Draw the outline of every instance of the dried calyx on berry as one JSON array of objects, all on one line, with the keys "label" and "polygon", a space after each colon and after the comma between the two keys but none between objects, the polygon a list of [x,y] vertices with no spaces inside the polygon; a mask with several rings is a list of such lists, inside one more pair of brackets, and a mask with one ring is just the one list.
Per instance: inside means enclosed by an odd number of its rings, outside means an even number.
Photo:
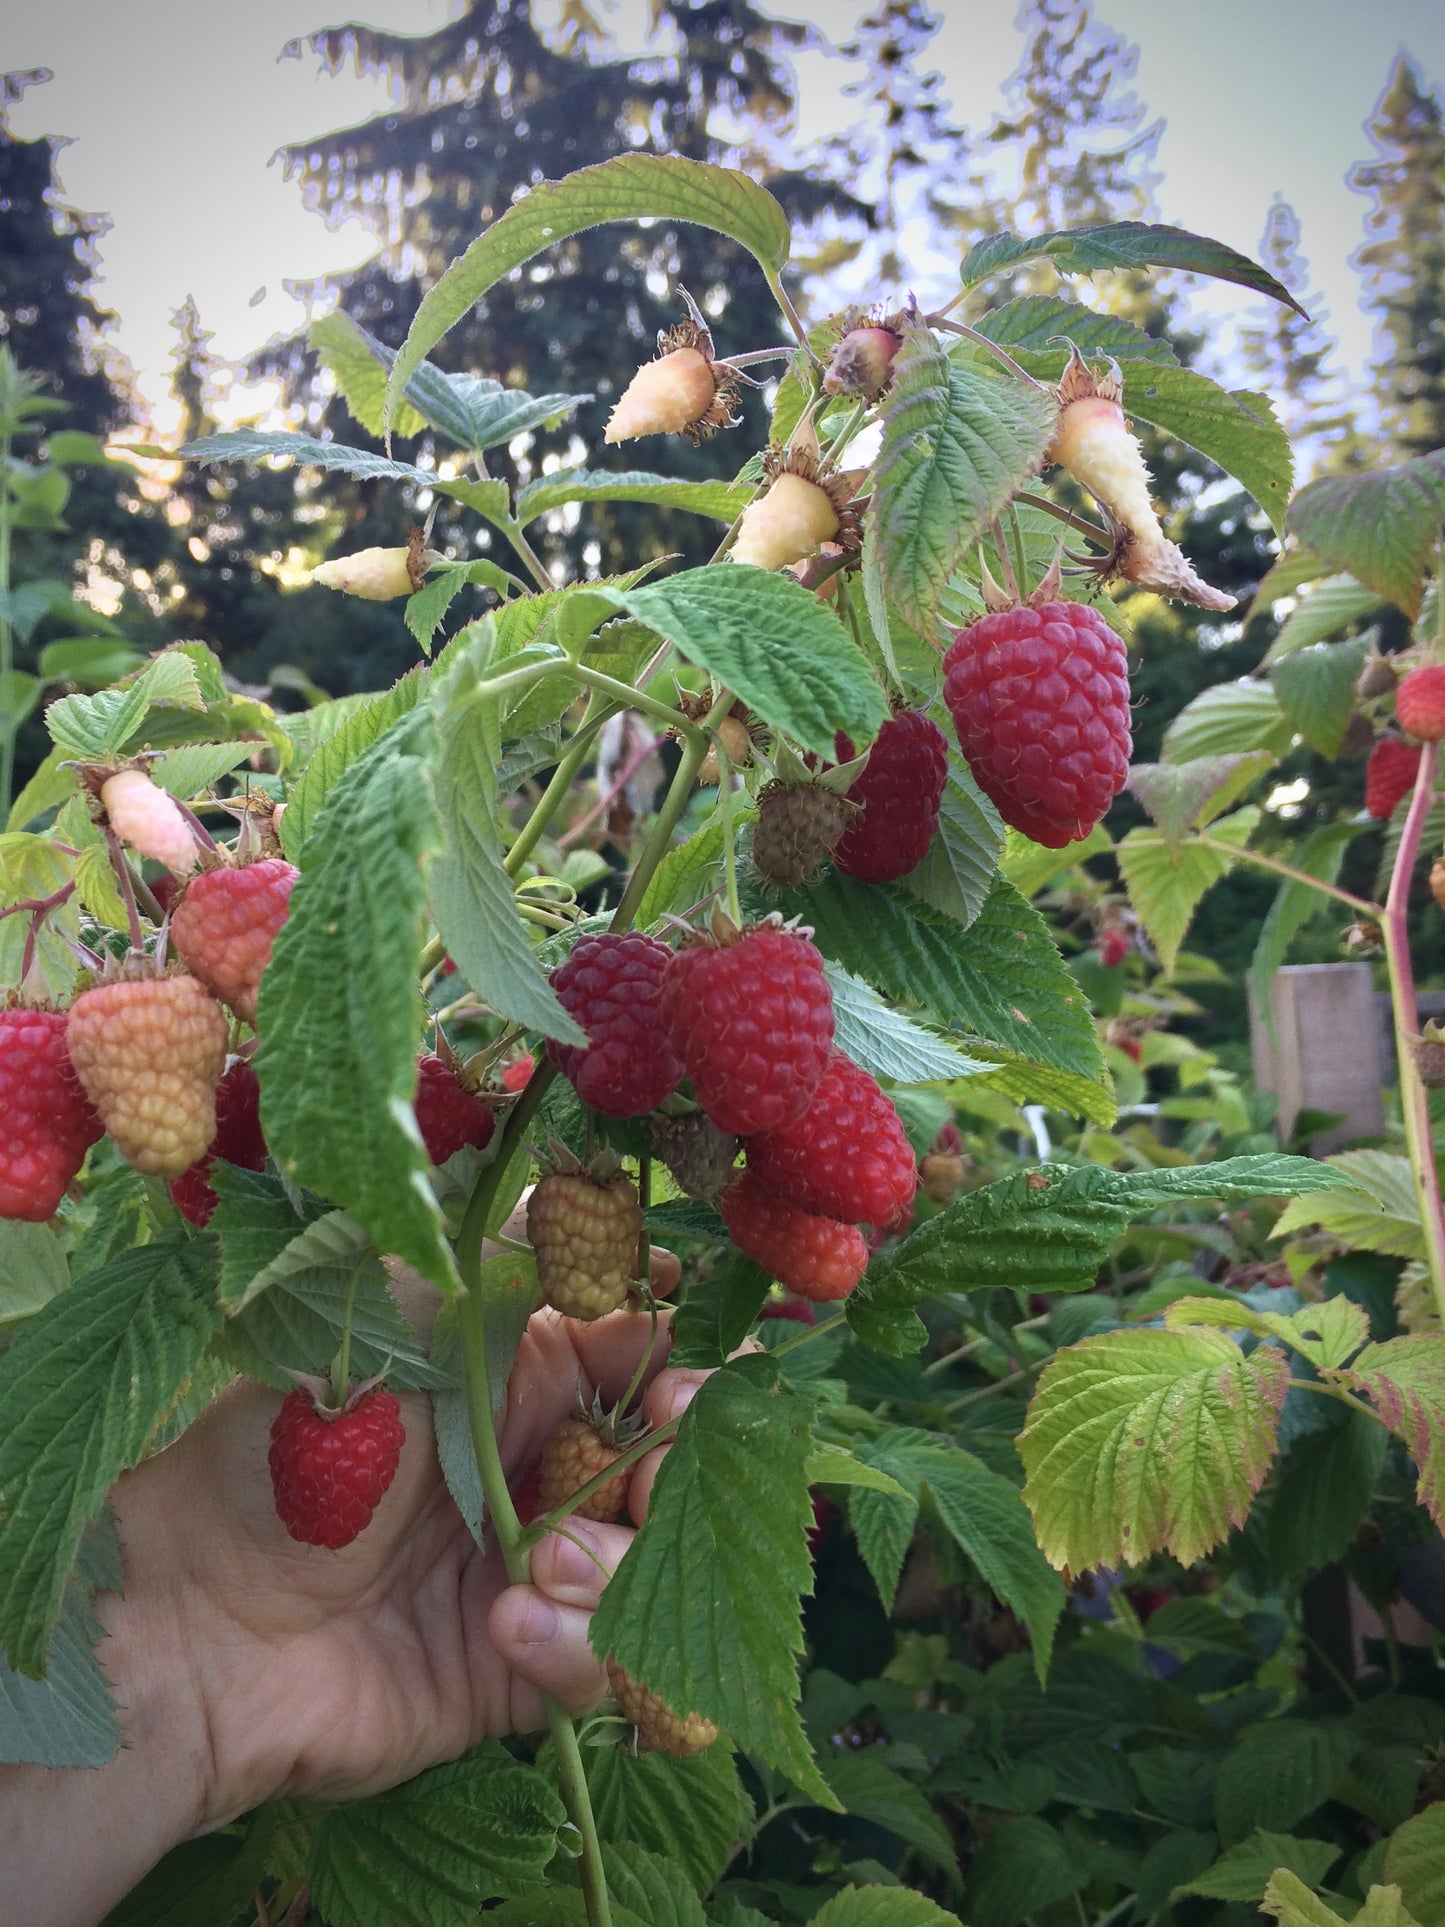
[{"label": "dried calyx on berry", "polygon": [[891,382],[893,362],[903,341],[900,314],[876,319],[856,309],[843,316],[843,332],[830,354],[822,382],[824,393],[862,398],[870,403],[880,398]]},{"label": "dried calyx on berry", "polygon": [[1107,373],[1096,377],[1073,345],[1056,393],[1062,412],[1043,462],[1059,464],[1093,495],[1104,511],[1115,543],[1104,569],[1157,594],[1216,611],[1234,607],[1236,598],[1203,583],[1177,545],[1165,536],[1150,496],[1150,478],[1139,443],[1127,426],[1122,406],[1123,378],[1117,362],[1109,360]]},{"label": "dried calyx on berry", "polygon": [[376,547],[331,559],[311,571],[312,582],[367,600],[385,601],[411,595],[420,589],[427,569],[444,558],[427,548],[425,531],[419,526],[413,528],[406,547]]},{"label": "dried calyx on berry", "polygon": [[834,543],[852,556],[861,545],[860,520],[854,501],[859,477],[855,472],[824,473],[815,429],[806,420],[795,433],[788,449],[770,446],[761,458],[768,489],[745,509],[731,553],[732,561],[772,570],[810,558],[826,542]]},{"label": "dried calyx on berry", "polygon": [[739,396],[738,374],[727,364],[716,361],[712,336],[699,309],[685,290],[678,290],[689,312],[686,318],[657,336],[657,357],[641,366],[611,412],[604,434],[604,442],[614,444],[657,433],[683,433],[695,446],[718,429],[735,426],[740,418],[732,412]]}]

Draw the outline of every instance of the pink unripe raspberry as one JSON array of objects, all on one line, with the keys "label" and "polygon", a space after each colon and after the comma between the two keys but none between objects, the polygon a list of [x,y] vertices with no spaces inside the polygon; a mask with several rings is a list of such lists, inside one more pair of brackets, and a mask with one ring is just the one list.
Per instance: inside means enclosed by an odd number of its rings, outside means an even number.
[{"label": "pink unripe raspberry", "polygon": [[108,778],[101,786],[100,798],[114,833],[140,855],[160,863],[177,875],[188,875],[197,863],[199,851],[195,836],[175,800],[140,770],[125,769]]},{"label": "pink unripe raspberry", "polygon": [[1410,735],[1425,743],[1445,740],[1445,666],[1427,665],[1414,670],[1403,679],[1396,693],[1396,714],[1402,728]]},{"label": "pink unripe raspberry", "polygon": [[882,326],[866,326],[849,330],[837,343],[831,353],[822,385],[827,394],[859,396],[871,402],[881,395],[891,379],[893,362],[902,344],[902,336],[893,330]]}]

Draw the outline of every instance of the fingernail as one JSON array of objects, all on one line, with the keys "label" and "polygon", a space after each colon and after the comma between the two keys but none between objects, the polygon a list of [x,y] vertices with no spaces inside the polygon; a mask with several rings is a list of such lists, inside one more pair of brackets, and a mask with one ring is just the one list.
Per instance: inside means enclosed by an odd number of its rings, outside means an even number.
[{"label": "fingernail", "polygon": [[685,1412],[701,1388],[701,1381],[684,1381],[674,1392],[669,1404],[669,1417],[678,1418]]},{"label": "fingernail", "polygon": [[599,1549],[591,1534],[575,1523],[568,1526],[567,1535],[556,1535],[553,1557],[553,1569],[558,1583],[580,1586],[600,1576],[597,1565]]},{"label": "fingernail", "polygon": [[540,1645],[549,1643],[557,1637],[561,1621],[559,1608],[538,1594],[533,1593],[529,1598],[520,1629],[520,1642],[525,1645]]}]

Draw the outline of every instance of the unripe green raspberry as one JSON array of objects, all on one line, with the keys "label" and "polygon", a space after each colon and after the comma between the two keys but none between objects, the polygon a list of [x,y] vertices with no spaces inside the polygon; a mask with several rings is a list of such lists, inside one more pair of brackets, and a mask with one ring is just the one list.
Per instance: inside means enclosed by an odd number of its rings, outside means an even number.
[{"label": "unripe green raspberry", "polygon": [[537,1261],[538,1280],[547,1303],[565,1316],[591,1321],[622,1306],[636,1272],[643,1215],[635,1187],[620,1172],[603,1182],[584,1173],[554,1172],[538,1181],[528,1202],[528,1237]]},{"label": "unripe green raspberry", "polygon": [[752,835],[752,858],[760,877],[776,890],[794,888],[812,877],[833,851],[859,812],[858,806],[819,783],[790,784],[773,781],[759,793],[757,818]]}]

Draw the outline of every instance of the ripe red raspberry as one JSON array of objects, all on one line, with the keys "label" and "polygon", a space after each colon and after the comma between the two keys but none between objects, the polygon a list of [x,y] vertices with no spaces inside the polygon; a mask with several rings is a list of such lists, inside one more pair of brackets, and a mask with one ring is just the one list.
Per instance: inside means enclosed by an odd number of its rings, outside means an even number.
[{"label": "ripe red raspberry", "polygon": [[840,838],[858,813],[855,803],[820,784],[771,782],[760,792],[751,848],[754,866],[765,883],[778,890],[792,889],[812,877],[838,844]]},{"label": "ripe red raspberry", "polygon": [[[835,867],[842,873],[876,885],[902,878],[922,861],[935,834],[948,771],[946,738],[934,722],[921,711],[901,711],[884,723],[868,754],[867,765],[848,790],[848,800],[862,807],[862,818],[847,829],[834,852]],[[849,761],[855,752],[850,739],[839,733],[836,750],[840,762]]]},{"label": "ripe red raspberry", "polygon": [[676,954],[662,984],[662,1022],[690,1077],[699,1103],[720,1131],[744,1135],[780,1128],[802,1115],[821,1080],[831,1050],[833,1030],[832,1000],[819,953],[806,936],[771,918],[749,930],[732,934],[724,925],[722,941],[694,943]]},{"label": "ripe red raspberry", "polygon": [[620,1712],[636,1726],[639,1748],[661,1752],[673,1758],[689,1758],[708,1750],[718,1738],[718,1727],[694,1711],[682,1716],[674,1712],[659,1695],[626,1674],[610,1657],[607,1663],[609,1681]]},{"label": "ripe red raspberry", "polygon": [[1365,806],[1369,816],[1386,821],[1400,802],[1414,787],[1421,755],[1419,748],[1391,735],[1383,735],[1376,742],[1369,755],[1365,775]]},{"label": "ripe red raspberry", "polygon": [[760,1185],[750,1171],[742,1173],[723,1195],[718,1206],[732,1242],[786,1288],[815,1301],[840,1299],[850,1293],[868,1265],[868,1248],[860,1230],[780,1201]]},{"label": "ripe red raspberry", "polygon": [[267,858],[244,866],[219,868],[202,873],[187,886],[171,921],[171,939],[176,950],[205,987],[249,1024],[255,1023],[259,981],[270,958],[274,938],[285,921],[297,870],[282,858]]},{"label": "ripe red raspberry", "polygon": [[0,1214],[0,1218],[41,1223],[52,1216],[84,1160],[87,1150],[102,1134],[101,1122],[74,1072],[66,1047],[66,1013],[17,1006],[0,1012]]},{"label": "ripe red raspberry", "polygon": [[1110,926],[1099,932],[1098,955],[1100,964],[1108,969],[1121,966],[1129,956],[1130,945],[1127,933],[1116,926]]},{"label": "ripe red raspberry", "polygon": [[565,962],[550,977],[561,1004],[585,1030],[591,1043],[585,1047],[548,1044],[549,1055],[586,1104],[610,1118],[631,1118],[656,1109],[678,1086],[683,1066],[662,1031],[660,1012],[662,980],[673,959],[668,947],[639,932],[587,934],[579,938]]},{"label": "ripe red raspberry", "polygon": [[224,1011],[193,976],[122,980],[87,991],[75,1001],[68,1015],[66,1044],[79,1079],[123,1157],[141,1172],[166,1178],[179,1177],[209,1150],[216,1131],[215,1093],[224,1067],[229,1026]]},{"label": "ripe red raspberry", "polygon": [[780,1298],[768,1298],[763,1304],[758,1314],[759,1321],[771,1321],[775,1320],[795,1322],[810,1326],[817,1321],[810,1301],[792,1296]]},{"label": "ripe red raspberry", "polygon": [[732,1178],[740,1143],[736,1135],[720,1132],[702,1112],[659,1120],[653,1130],[655,1151],[684,1193],[693,1198],[709,1200],[716,1198]]},{"label": "ripe red raspberry", "polygon": [[979,784],[1009,824],[1045,847],[1058,848],[1087,835],[1126,781],[1131,743],[1127,660],[1123,644],[1097,612],[1083,604],[1056,602],[993,613],[958,631],[945,657],[945,697],[961,746]]},{"label": "ripe red raspberry", "polygon": [[244,1169],[258,1172],[264,1168],[267,1154],[259,1116],[259,1081],[250,1063],[238,1060],[225,1071],[216,1089],[216,1131],[207,1154],[170,1183],[170,1195],[182,1215],[193,1224],[204,1228],[216,1207],[217,1196],[208,1179],[216,1158]]},{"label": "ripe red raspberry", "polygon": [[285,1398],[271,1429],[269,1459],[276,1512],[292,1539],[337,1550],[351,1543],[367,1525],[395,1475],[405,1434],[396,1396],[379,1387],[353,1394],[339,1414],[318,1406],[312,1391],[299,1387]]},{"label": "ripe red raspberry", "polygon": [[501,1074],[503,1087],[508,1093],[518,1093],[525,1089],[535,1069],[535,1057],[530,1054],[524,1054],[503,1065]]},{"label": "ripe red raspberry", "polygon": [[554,1172],[540,1179],[530,1195],[527,1214],[528,1238],[536,1258],[538,1278],[546,1302],[566,1316],[590,1321],[618,1308],[624,1301],[636,1271],[643,1216],[635,1187],[620,1171],[605,1182],[583,1173]]},{"label": "ripe red raspberry", "polygon": [[1422,741],[1433,742],[1445,739],[1445,666],[1427,665],[1414,670],[1403,679],[1396,693],[1396,714],[1402,728],[1410,735]]},{"label": "ripe red raspberry", "polygon": [[746,1140],[747,1169],[757,1183],[783,1201],[811,1213],[850,1224],[893,1225],[911,1207],[917,1183],[916,1161],[894,1106],[873,1077],[836,1049],[808,1109],[791,1126]]},{"label": "ripe red raspberry", "polygon": [[[579,1416],[564,1421],[548,1439],[541,1455],[536,1514],[550,1513],[566,1503],[573,1493],[620,1458],[622,1447],[603,1436],[590,1419]],[[615,1523],[623,1513],[631,1467],[627,1468],[573,1509],[577,1516],[604,1523]]]},{"label": "ripe red raspberry", "polygon": [[440,1166],[466,1144],[481,1149],[489,1145],[495,1129],[495,1116],[483,1101],[464,1087],[454,1070],[436,1054],[426,1054],[418,1061],[418,1087],[414,1104],[417,1125],[431,1163]]}]

